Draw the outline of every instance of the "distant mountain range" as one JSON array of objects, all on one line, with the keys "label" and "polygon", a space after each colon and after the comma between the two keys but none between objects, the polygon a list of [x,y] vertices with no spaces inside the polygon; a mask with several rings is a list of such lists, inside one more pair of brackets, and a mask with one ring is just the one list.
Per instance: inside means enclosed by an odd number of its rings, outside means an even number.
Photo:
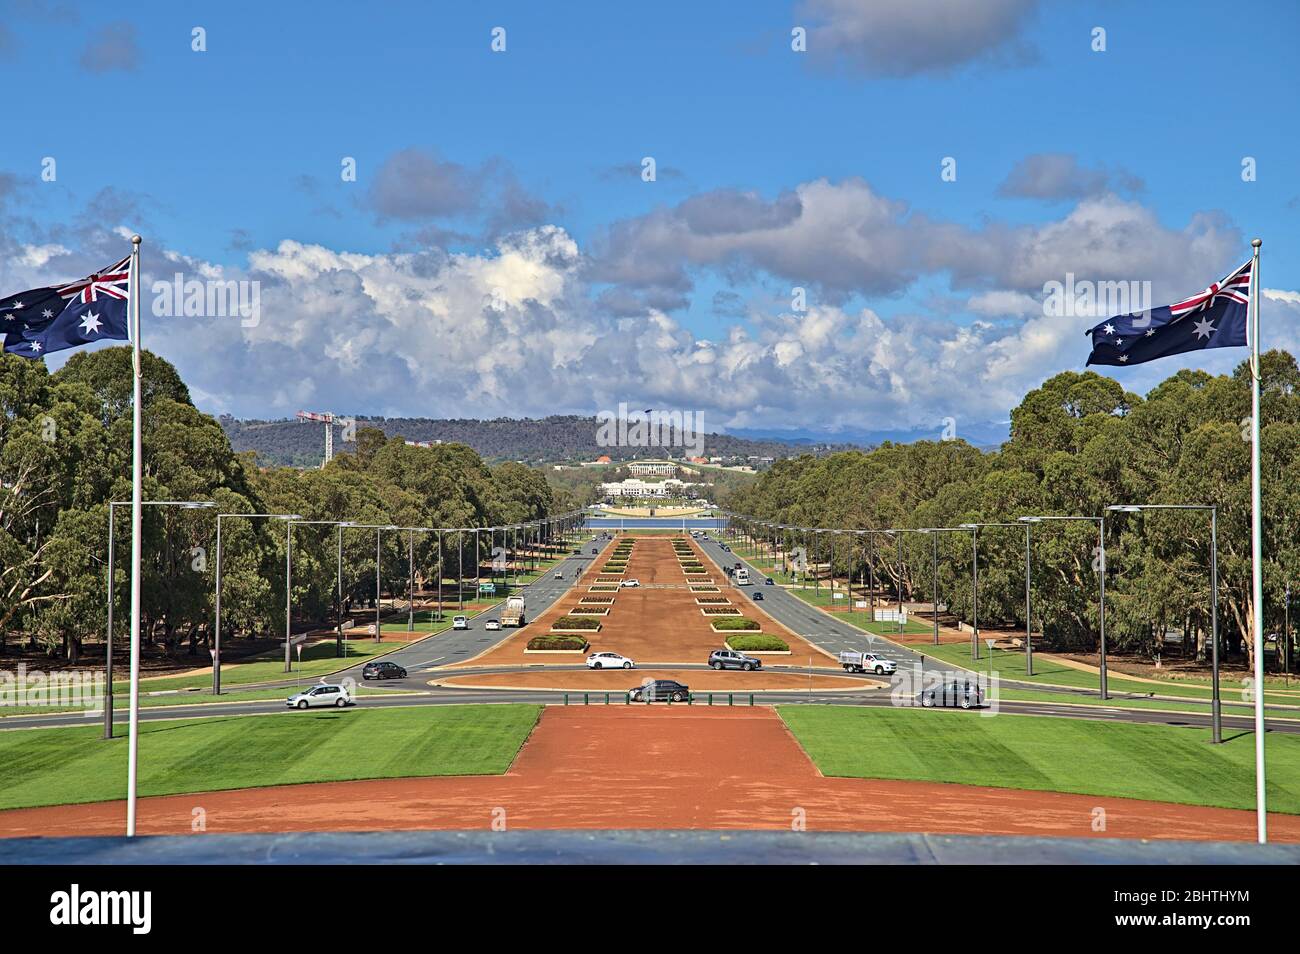
[{"label": "distant mountain range", "polygon": [[[616,461],[688,455],[681,447],[609,447],[598,445],[595,417],[570,415],[531,419],[505,418],[492,419],[356,418],[357,427],[377,427],[390,437],[399,436],[412,441],[467,444],[488,461],[518,460],[528,464],[591,461],[604,454]],[[219,420],[236,452],[255,451],[262,465],[319,466],[324,456],[324,424],[297,420],[240,420],[223,415]],[[725,434],[704,434],[702,456],[738,459],[779,458],[849,449],[861,445],[842,439],[830,442],[805,433],[792,434],[787,438]],[[353,447],[341,440],[341,428],[335,428],[335,451],[349,451]]]}]

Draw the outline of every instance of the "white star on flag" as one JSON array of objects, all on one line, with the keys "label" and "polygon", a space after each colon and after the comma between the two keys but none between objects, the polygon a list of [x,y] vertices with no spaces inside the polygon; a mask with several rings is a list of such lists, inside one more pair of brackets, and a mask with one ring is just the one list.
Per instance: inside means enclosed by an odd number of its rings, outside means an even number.
[{"label": "white star on flag", "polygon": [[1129,357],[1126,353],[1125,355],[1120,355],[1118,359],[1122,362],[1127,362],[1129,358]]},{"label": "white star on flag", "polygon": [[1197,338],[1208,338],[1215,330],[1213,324],[1207,319],[1203,318],[1194,324],[1194,332]]},{"label": "white star on flag", "polygon": [[1108,323],[1104,328],[1104,333],[1108,335],[1112,335],[1115,333],[1115,329],[1113,325]]},{"label": "white star on flag", "polygon": [[42,350],[42,342],[38,341],[33,342],[31,347],[34,352],[38,352]]},{"label": "white star on flag", "polygon": [[41,316],[47,319],[54,317],[54,313],[49,309],[44,309]]},{"label": "white star on flag", "polygon": [[13,321],[15,317],[11,314],[6,314],[5,316],[5,320],[8,321]]},{"label": "white star on flag", "polygon": [[84,334],[93,334],[99,332],[101,324],[100,317],[95,313],[91,312],[87,312],[81,323]]}]

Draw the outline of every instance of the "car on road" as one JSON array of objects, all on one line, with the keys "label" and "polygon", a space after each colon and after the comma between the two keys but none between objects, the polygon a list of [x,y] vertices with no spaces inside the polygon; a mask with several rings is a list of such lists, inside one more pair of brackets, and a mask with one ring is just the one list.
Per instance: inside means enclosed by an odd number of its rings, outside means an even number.
[{"label": "car on road", "polygon": [[564,576],[562,571],[556,571],[554,575],[554,579],[559,580],[563,580]]},{"label": "car on road", "polygon": [[774,579],[770,576],[765,578],[764,585],[774,585]]},{"label": "car on road", "polygon": [[484,625],[484,629],[490,631],[497,631],[501,630],[501,624],[499,620],[494,618],[486,620]]},{"label": "car on road", "polygon": [[682,702],[687,700],[690,695],[689,687],[679,682],[672,680],[654,680],[629,690],[629,696],[632,702],[653,701],[663,701]]},{"label": "car on road", "polygon": [[731,552],[731,548],[725,544],[719,544],[722,550],[727,552]]},{"label": "car on road", "polygon": [[751,593],[751,598],[755,601],[760,601],[764,600],[764,596],[762,592],[756,590]]},{"label": "car on road", "polygon": [[392,662],[380,660],[368,662],[363,666],[362,673],[363,680],[380,679],[405,678],[408,674],[406,669]]},{"label": "car on road", "polygon": [[615,668],[629,669],[636,668],[633,660],[613,652],[597,652],[587,657],[586,663],[588,668],[594,669]]},{"label": "car on road", "polygon": [[968,680],[945,680],[938,685],[928,686],[915,696],[917,703],[924,707],[958,707],[966,709],[984,706],[984,693],[978,685]]},{"label": "car on road", "polygon": [[453,621],[452,630],[468,630],[469,626],[467,616],[454,616]]},{"label": "car on road", "polygon": [[592,548],[590,552],[590,554],[594,556],[598,554],[598,550],[596,548]]},{"label": "car on road", "polygon": [[867,652],[846,651],[839,653],[839,662],[846,671],[861,673],[870,671],[880,675],[896,673],[897,668],[896,663],[875,653]]},{"label": "car on road", "polygon": [[335,684],[320,684],[297,693],[286,700],[287,707],[303,710],[310,707],[333,706],[340,708],[354,704],[347,687]]},{"label": "car on road", "polygon": [[730,668],[740,669],[746,672],[762,668],[761,660],[733,650],[723,649],[713,651],[708,660],[708,665],[715,670],[720,670]]},{"label": "car on road", "polygon": [[641,585],[638,579],[633,578],[631,579],[624,580],[620,583],[622,587],[638,587]]}]

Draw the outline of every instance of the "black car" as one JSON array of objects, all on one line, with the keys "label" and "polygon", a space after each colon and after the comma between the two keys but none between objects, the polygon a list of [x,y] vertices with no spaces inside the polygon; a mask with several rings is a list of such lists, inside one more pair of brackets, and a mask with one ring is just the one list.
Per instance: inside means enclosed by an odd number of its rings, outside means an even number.
[{"label": "black car", "polygon": [[407,670],[399,665],[388,661],[373,661],[365,664],[362,670],[362,675],[364,680],[402,678],[408,677]]},{"label": "black car", "polygon": [[764,600],[764,596],[762,592],[756,590],[752,592],[751,596],[754,601],[760,601]]},{"label": "black car", "polygon": [[977,684],[970,681],[945,680],[942,684],[927,687],[917,694],[916,700],[922,707],[959,707],[965,709],[984,706],[984,695],[982,690]]},{"label": "black car", "polygon": [[673,680],[654,680],[647,684],[633,688],[629,694],[632,701],[636,702],[649,701],[665,701],[682,702],[688,700],[690,693],[689,687]]}]

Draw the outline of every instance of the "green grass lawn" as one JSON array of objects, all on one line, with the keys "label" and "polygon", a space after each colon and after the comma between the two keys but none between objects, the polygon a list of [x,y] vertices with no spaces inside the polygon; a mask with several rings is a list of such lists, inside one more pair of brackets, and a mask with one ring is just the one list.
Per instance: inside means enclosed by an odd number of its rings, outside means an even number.
[{"label": "green grass lawn", "polygon": [[[1125,709],[1140,709],[1209,714],[1209,701],[1172,701],[1168,699],[1149,699],[1117,698],[1113,691],[1109,700],[1103,700],[1097,695],[1088,696],[1073,694],[1066,695],[1058,691],[1044,690],[1025,690],[998,686],[997,692],[990,696],[1009,701],[1048,702],[1076,705],[1089,705]],[[1223,699],[1222,710],[1224,715],[1249,716],[1253,715],[1253,705]],[[1281,719],[1300,720],[1300,709],[1283,709],[1270,706],[1265,709],[1268,719]]]},{"label": "green grass lawn", "polygon": [[[778,711],[820,771],[829,776],[944,782],[1113,797],[1127,797],[1242,809],[1255,808],[1254,741],[1250,734],[1233,735],[1221,746],[1208,745],[1204,731],[1183,728],[1009,715],[990,717],[955,711],[795,705],[779,707]],[[1300,737],[1274,733],[1266,741],[1269,810],[1300,814]]]},{"label": "green grass lawn", "polygon": [[[321,781],[451,775],[504,774],[536,723],[541,707],[510,704],[289,712],[272,716],[222,717],[149,723],[140,725],[139,795],[146,796]],[[127,739],[101,740],[98,727],[0,731],[0,809],[89,802],[125,798]]]},{"label": "green grass lawn", "polygon": [[[1034,675],[1026,675],[1024,650],[993,650],[993,668],[1002,679],[1097,690],[1099,683],[1098,674],[1076,669],[1036,652],[1034,659]],[[1158,695],[1208,701],[1213,693],[1208,682],[1161,680],[1157,683],[1128,679],[1112,671],[1108,674],[1108,685],[1111,691]],[[979,661],[971,660],[969,642],[935,645],[912,644],[909,648],[956,666],[987,672],[989,668],[988,646],[981,646]],[[1221,685],[1221,699],[1242,702],[1241,685],[1225,678]],[[1300,704],[1296,694],[1265,691],[1265,704]],[[880,631],[881,635],[888,637],[888,632]]]}]

